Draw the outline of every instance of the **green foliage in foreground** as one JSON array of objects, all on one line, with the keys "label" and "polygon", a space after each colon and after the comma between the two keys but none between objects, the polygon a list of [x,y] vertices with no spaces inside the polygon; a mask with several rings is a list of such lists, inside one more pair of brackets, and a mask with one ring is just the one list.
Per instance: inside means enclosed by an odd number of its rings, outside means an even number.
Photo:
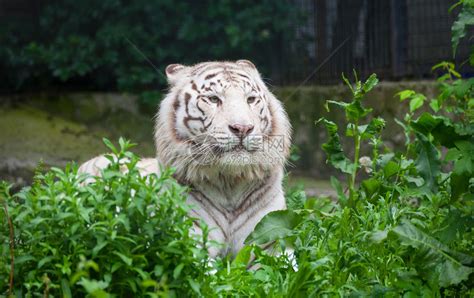
[{"label": "green foliage in foreground", "polygon": [[[207,265],[205,243],[194,239],[189,232],[193,222],[186,215],[189,207],[185,204],[185,190],[170,178],[171,172],[166,170],[159,176],[141,177],[135,166],[138,158],[126,150],[130,145],[121,140],[122,150],[118,151],[107,141],[114,154],[116,162],[103,171],[103,177],[90,184],[84,185],[85,176],[78,177],[76,167],[66,167],[65,171],[55,168],[45,174],[37,174],[33,185],[12,196],[8,195],[8,187],[2,189],[2,203],[8,206],[9,216],[14,227],[14,279],[15,295],[19,297],[48,293],[54,296],[77,297],[89,293],[102,297],[107,292],[129,297],[132,293],[143,295],[148,292],[160,293],[178,288],[185,291],[202,278],[203,270]],[[5,293],[9,286],[10,259],[8,246],[10,235],[4,216],[0,241],[2,245],[0,276],[0,293]],[[120,163],[130,171],[125,175],[120,172]],[[124,163],[126,157],[131,162]]]}]

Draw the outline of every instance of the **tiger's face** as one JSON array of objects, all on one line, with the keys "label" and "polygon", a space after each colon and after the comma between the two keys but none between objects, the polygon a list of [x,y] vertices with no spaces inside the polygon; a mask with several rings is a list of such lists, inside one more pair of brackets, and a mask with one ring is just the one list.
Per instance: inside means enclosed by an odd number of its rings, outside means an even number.
[{"label": "tiger's face", "polygon": [[[288,152],[290,128],[286,114],[283,110],[280,103],[267,89],[254,65],[248,60],[240,60],[236,62],[205,62],[190,67],[176,64],[169,65],[166,70],[170,86],[170,92],[162,102],[157,125],[157,149],[169,152],[171,148],[164,148],[164,143],[174,147],[173,153],[163,159],[173,166],[197,164],[225,168],[243,168],[251,166],[270,167],[275,164],[282,165]],[[172,132],[173,143],[161,141],[164,126]]]}]

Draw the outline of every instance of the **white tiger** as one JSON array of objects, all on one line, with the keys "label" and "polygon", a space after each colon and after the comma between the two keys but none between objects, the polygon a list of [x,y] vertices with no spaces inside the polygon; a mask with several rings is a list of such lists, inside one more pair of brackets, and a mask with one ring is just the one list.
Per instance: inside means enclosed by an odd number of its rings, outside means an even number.
[{"label": "white tiger", "polygon": [[[211,229],[209,238],[224,244],[222,248],[210,248],[210,256],[234,254],[243,247],[246,238],[263,216],[272,211],[286,209],[282,183],[285,162],[289,152],[291,127],[282,105],[264,84],[255,66],[249,60],[239,60],[235,62],[206,62],[191,66],[172,64],[165,69],[170,88],[168,93],[161,103],[156,122],[155,135],[157,159],[145,159],[139,162],[138,166],[144,174],[157,173],[161,165],[176,168],[175,177],[180,183],[189,187],[188,202],[194,207],[191,216],[203,219]],[[97,157],[82,165],[78,171],[97,175],[109,162],[103,157]],[[196,224],[196,232],[200,234],[200,227]]]}]

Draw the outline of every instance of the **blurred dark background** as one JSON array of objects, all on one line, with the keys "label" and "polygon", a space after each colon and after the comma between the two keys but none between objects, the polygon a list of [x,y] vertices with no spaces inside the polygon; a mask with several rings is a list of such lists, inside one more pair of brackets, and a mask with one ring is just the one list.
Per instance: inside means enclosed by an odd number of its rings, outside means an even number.
[{"label": "blurred dark background", "polygon": [[[0,88],[3,93],[31,90],[58,89],[142,92],[148,90],[161,90],[165,85],[164,77],[156,73],[150,62],[161,72],[167,64],[179,62],[190,64],[208,60],[230,60],[245,58],[254,61],[264,75],[275,85],[298,84],[331,55],[330,63],[325,63],[308,83],[330,84],[339,82],[341,73],[357,69],[362,76],[375,72],[384,79],[398,80],[404,78],[420,79],[433,77],[431,67],[440,60],[453,60],[450,39],[451,29],[456,13],[447,13],[456,0],[330,0],[254,1],[248,0],[226,1],[178,1],[164,0],[156,1],[138,0],[134,1],[106,0],[100,1],[46,0],[0,0],[0,16],[2,23],[0,34]],[[455,61],[461,62],[467,58],[468,50],[466,41],[460,47]]]},{"label": "blurred dark background", "polygon": [[[347,95],[339,85],[342,73],[351,73],[354,68],[362,79],[375,71],[384,82],[376,91],[372,99],[377,113],[393,118],[403,114],[403,109],[392,95],[407,87],[431,94],[437,74],[430,69],[443,59],[455,62],[464,77],[472,76],[467,67],[469,39],[464,39],[454,57],[451,45],[451,27],[458,13],[457,9],[449,10],[456,0],[301,0],[281,1],[223,0],[219,1],[125,0],[80,1],[66,0],[0,0],[0,178],[14,181],[19,177],[29,177],[40,158],[48,165],[61,165],[70,160],[81,161],[102,151],[101,137],[126,136],[142,144],[142,154],[153,154],[151,116],[166,89],[166,81],[162,73],[167,64],[174,63],[191,64],[209,60],[233,60],[245,58],[254,62],[274,91],[285,104],[295,128],[294,138],[301,159],[295,162],[295,171],[307,176],[325,179],[331,172],[326,170],[320,147],[325,134],[314,126],[314,120],[321,116],[324,100],[332,98],[344,99]],[[394,146],[403,141],[398,130],[389,124],[391,133],[386,137]]]}]

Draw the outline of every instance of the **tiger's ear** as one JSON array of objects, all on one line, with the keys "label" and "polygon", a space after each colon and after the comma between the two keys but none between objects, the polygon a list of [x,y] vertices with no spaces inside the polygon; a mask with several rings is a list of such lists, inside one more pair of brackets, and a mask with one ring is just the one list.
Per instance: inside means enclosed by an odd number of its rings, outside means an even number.
[{"label": "tiger's ear", "polygon": [[180,74],[186,67],[186,66],[179,64],[171,64],[167,66],[165,71],[169,83],[171,84],[175,83]]},{"label": "tiger's ear", "polygon": [[242,60],[237,60],[236,63],[242,65],[242,66],[246,66],[252,68],[252,69],[256,69],[256,67],[251,61],[244,59],[240,59]]}]

